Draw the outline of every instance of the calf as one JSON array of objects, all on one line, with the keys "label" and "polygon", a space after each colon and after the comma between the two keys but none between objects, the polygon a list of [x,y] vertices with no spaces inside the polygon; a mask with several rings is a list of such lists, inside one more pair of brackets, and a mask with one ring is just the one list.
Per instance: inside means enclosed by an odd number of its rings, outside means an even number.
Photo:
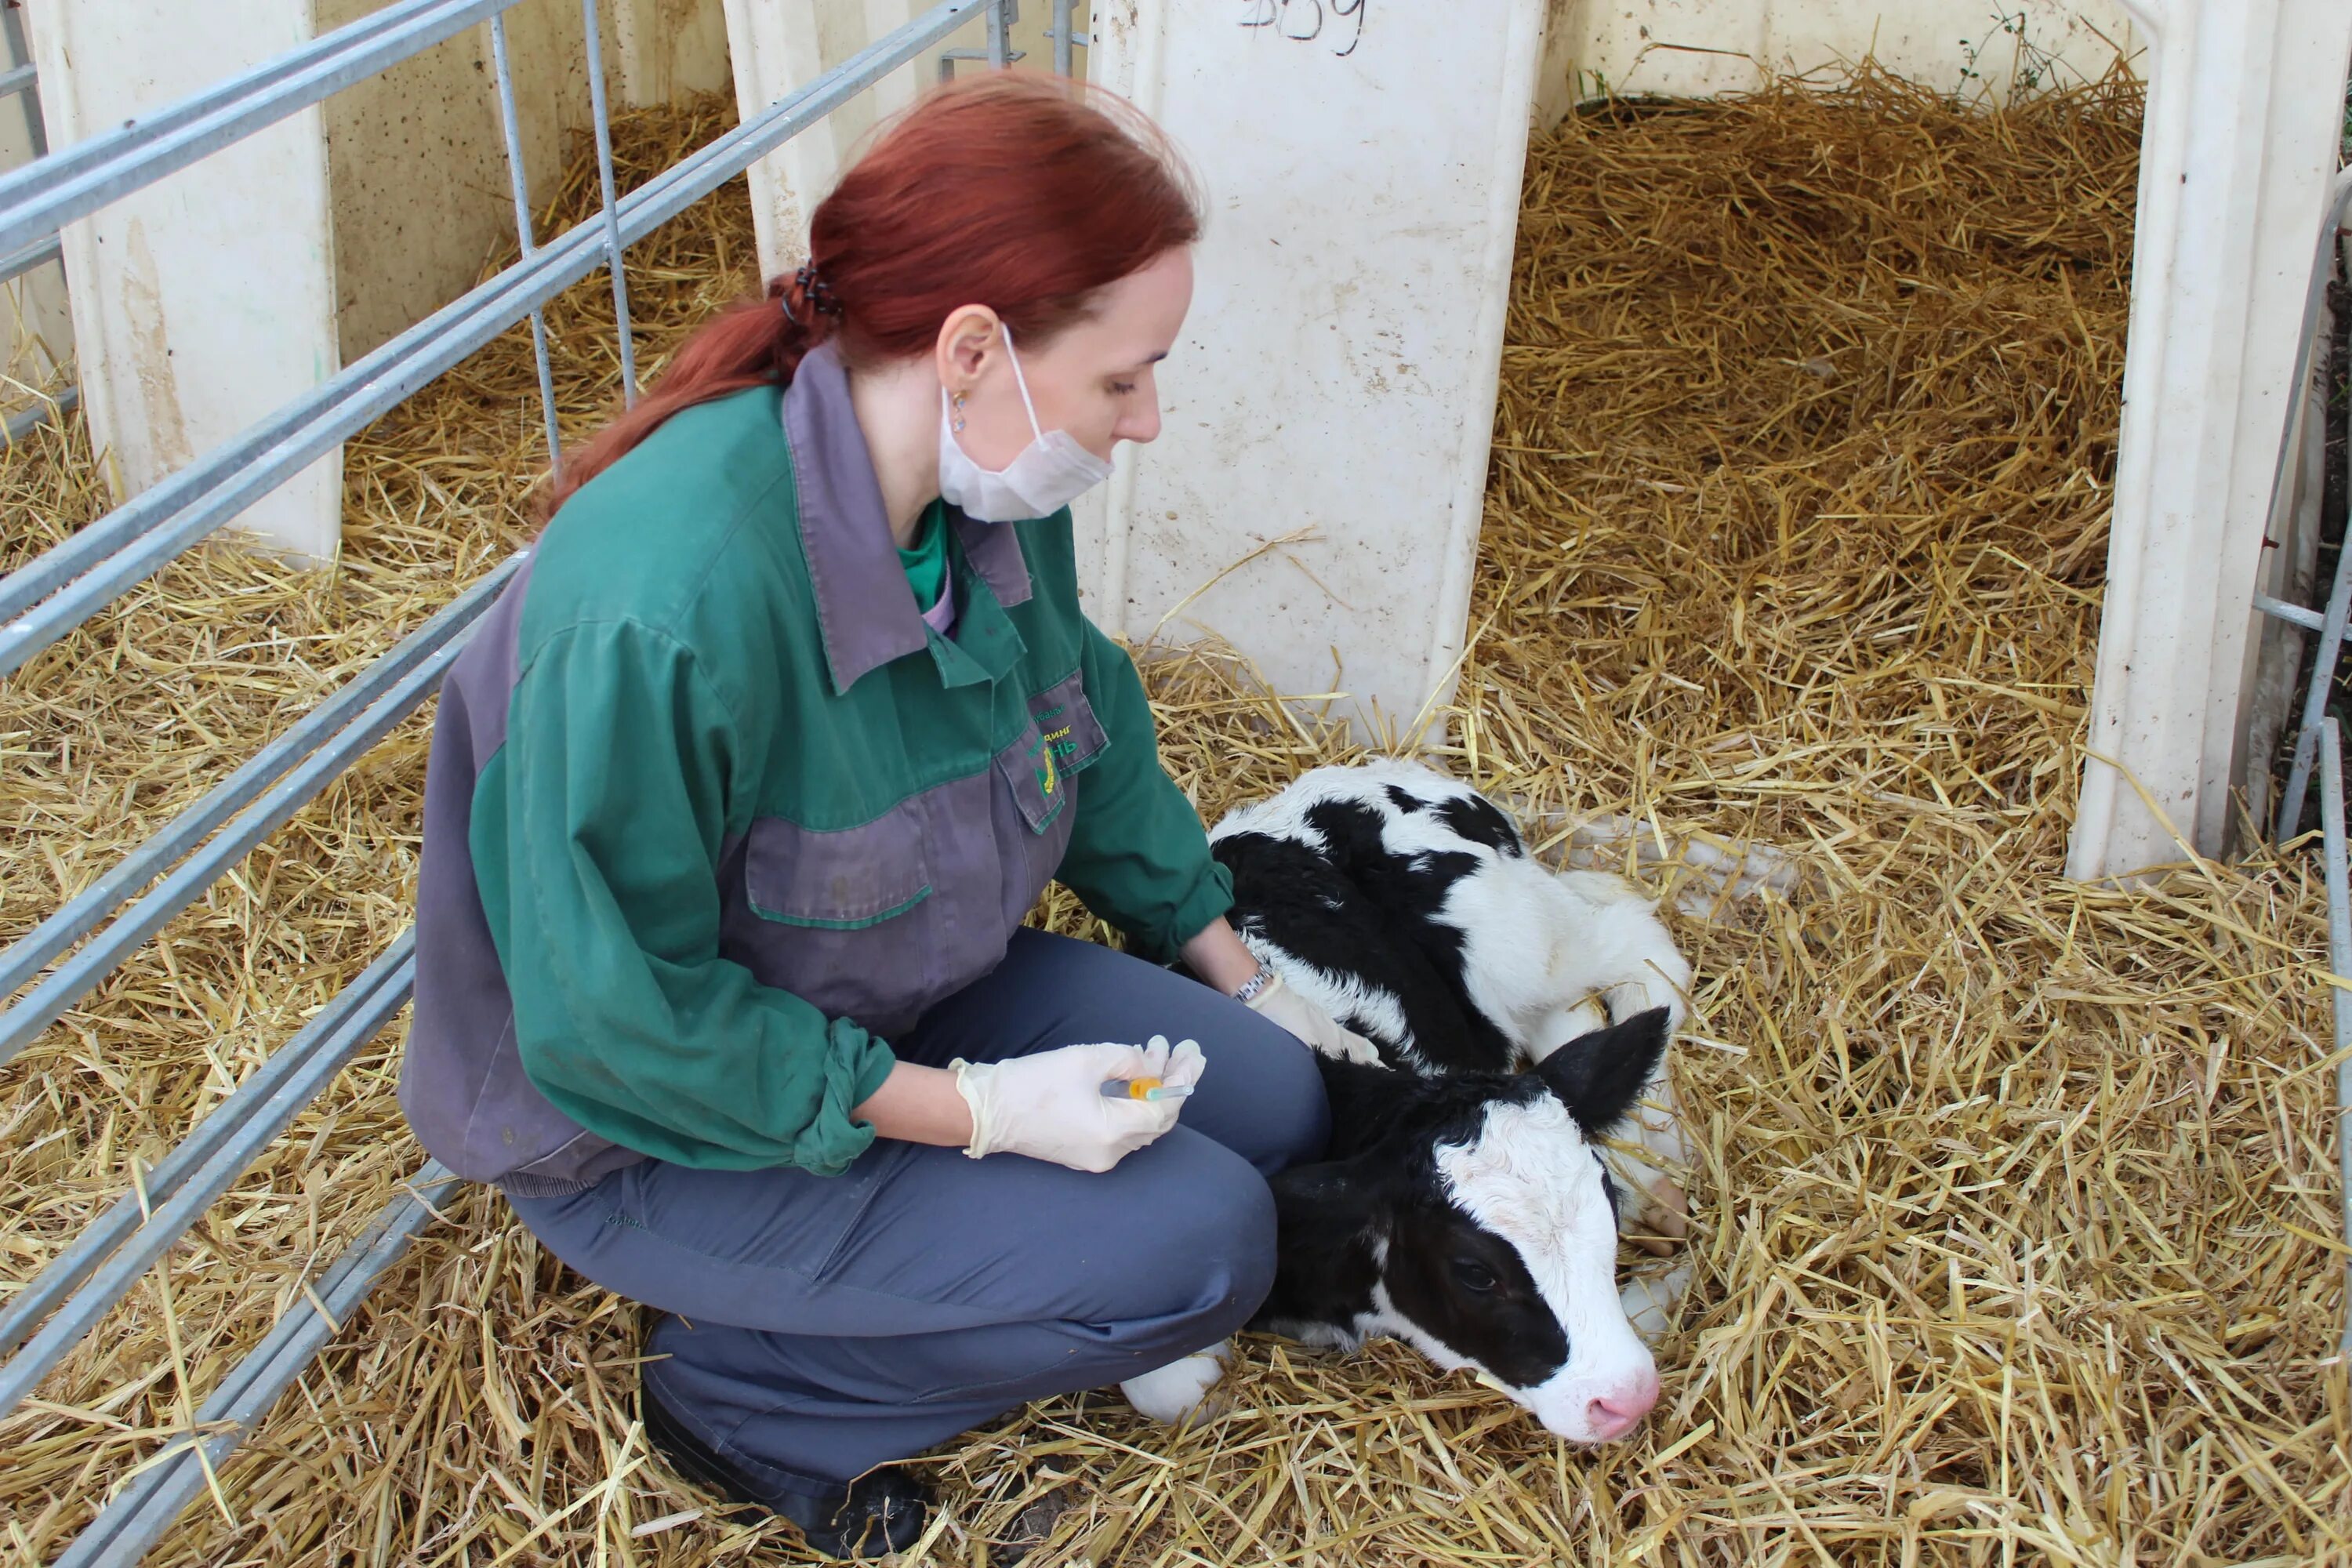
[{"label": "calf", "polygon": [[[1636,1220],[1680,1235],[1684,1205],[1672,1179],[1600,1146],[1613,1132],[1671,1164],[1687,1160],[1664,1069],[1667,1043],[1684,1016],[1690,973],[1647,900],[1621,878],[1549,870],[1531,859],[1510,817],[1472,789],[1416,763],[1388,762],[1313,771],[1270,800],[1232,813],[1212,834],[1213,852],[1234,877],[1236,927],[1260,961],[1373,1047],[1378,1059],[1322,1059],[1335,1130],[1327,1161],[1277,1177],[1279,1275],[1257,1326],[1338,1348],[1382,1333],[1408,1341],[1445,1368],[1473,1367],[1570,1441],[1603,1442],[1629,1432],[1655,1400],[1657,1373],[1635,1326],[1658,1331],[1688,1271],[1616,1291],[1614,1268],[1619,1224]],[[1636,1213],[1623,1215],[1612,1164],[1626,1176]]]}]

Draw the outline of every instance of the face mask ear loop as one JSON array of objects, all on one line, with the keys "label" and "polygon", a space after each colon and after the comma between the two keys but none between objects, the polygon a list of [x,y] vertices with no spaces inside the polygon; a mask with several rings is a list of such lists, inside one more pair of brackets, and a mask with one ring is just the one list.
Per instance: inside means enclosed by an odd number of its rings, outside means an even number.
[{"label": "face mask ear loop", "polygon": [[1041,441],[1044,434],[1039,424],[1020,365],[1017,354],[1012,343],[1009,326],[1000,320],[999,326],[1004,337],[1008,356],[1026,413],[1032,423],[1033,434]]}]

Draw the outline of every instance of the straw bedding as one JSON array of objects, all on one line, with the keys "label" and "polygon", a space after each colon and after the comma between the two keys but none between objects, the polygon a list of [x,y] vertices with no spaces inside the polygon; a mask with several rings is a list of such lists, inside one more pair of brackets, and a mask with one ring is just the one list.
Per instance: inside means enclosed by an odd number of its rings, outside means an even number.
[{"label": "straw bedding", "polygon": [[[2057,880],[2080,752],[2113,455],[2139,101],[2125,81],[1986,113],[1867,75],[1703,107],[1610,106],[1578,116],[1531,149],[1475,603],[1450,765],[1527,808],[1558,852],[1576,824],[1637,819],[1639,836],[1574,840],[1670,893],[1702,990],[1677,1073],[1696,1133],[1695,1288],[1660,1357],[1666,1394],[1639,1442],[1601,1454],[1567,1451],[1492,1393],[1389,1346],[1347,1360],[1253,1342],[1233,1415],[1172,1437],[1099,1395],[1028,1408],[949,1454],[929,1561],[979,1566],[1050,1524],[1030,1563],[2176,1563],[2352,1562],[2344,1370],[2330,1359],[2342,1301],[2327,1104],[2318,883],[2307,858],[2182,867],[2134,891]],[[650,1458],[633,1416],[633,1310],[570,1276],[479,1193],[455,1204],[220,1478],[154,1556],[157,1563],[696,1563],[792,1552],[784,1534],[725,1523]],[[0,690],[7,823],[0,907],[14,935],[525,535],[522,483],[540,463],[527,338],[516,334],[352,445],[342,567],[309,577],[223,549],[176,567]],[[425,731],[413,721],[0,1078],[0,1278],[24,1279],[406,921]],[[363,1057],[0,1435],[0,1556],[45,1562],[279,1312],[418,1160],[393,1105],[395,1027]],[[1210,815],[1347,752],[1310,710],[1284,710],[1230,658],[1154,658],[1169,763]],[[730,190],[640,248],[631,277],[649,359],[749,275],[749,218]],[[0,466],[8,556],[18,559],[101,510],[79,434],[45,435]],[[614,391],[609,308],[593,279],[551,313],[573,434]],[[626,121],[621,157],[640,177],[719,124],[707,104]],[[1699,848],[1776,845],[1788,896],[1713,897]],[[560,211],[584,212],[590,187],[576,164]]]}]

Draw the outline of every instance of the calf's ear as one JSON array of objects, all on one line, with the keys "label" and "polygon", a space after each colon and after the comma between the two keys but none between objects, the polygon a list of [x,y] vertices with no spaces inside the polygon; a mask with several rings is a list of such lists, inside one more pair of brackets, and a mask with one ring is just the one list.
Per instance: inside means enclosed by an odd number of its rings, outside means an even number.
[{"label": "calf's ear", "polygon": [[1658,1066],[1669,1042],[1668,1009],[1654,1008],[1618,1024],[1578,1037],[1557,1047],[1533,1070],[1566,1106],[1580,1128],[1590,1135],[1603,1132],[1626,1118]]}]

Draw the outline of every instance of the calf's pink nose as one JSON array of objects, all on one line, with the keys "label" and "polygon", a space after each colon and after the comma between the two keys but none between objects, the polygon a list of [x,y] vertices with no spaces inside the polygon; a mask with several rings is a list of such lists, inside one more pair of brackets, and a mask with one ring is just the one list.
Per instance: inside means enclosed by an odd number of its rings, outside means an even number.
[{"label": "calf's pink nose", "polygon": [[1616,1438],[1634,1427],[1655,1405],[1661,1386],[1654,1370],[1611,1394],[1592,1400],[1588,1408],[1588,1420],[1601,1441]]}]

